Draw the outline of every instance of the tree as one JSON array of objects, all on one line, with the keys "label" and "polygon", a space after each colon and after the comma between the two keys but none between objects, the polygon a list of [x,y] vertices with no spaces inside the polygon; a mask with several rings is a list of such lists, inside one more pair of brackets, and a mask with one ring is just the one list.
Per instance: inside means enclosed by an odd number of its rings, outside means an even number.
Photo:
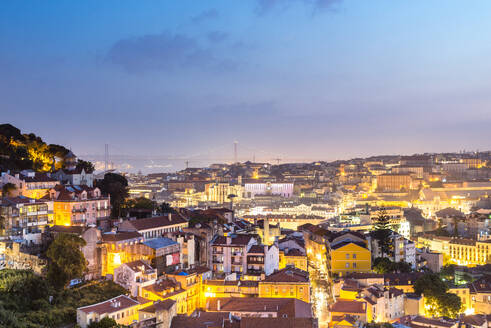
[{"label": "tree", "polygon": [[451,281],[453,282],[455,278],[455,265],[453,264],[448,264],[444,266],[443,266],[440,272],[440,277],[445,280],[447,281]]},{"label": "tree", "polygon": [[373,270],[378,273],[381,274],[387,273],[391,272],[392,266],[392,261],[388,258],[383,257],[379,257],[374,260],[374,265]]},{"label": "tree", "polygon": [[458,295],[451,293],[444,293],[444,294],[437,296],[437,311],[439,316],[446,316],[451,318],[455,318],[462,310],[462,305],[460,297]]},{"label": "tree", "polygon": [[100,188],[101,192],[105,194],[109,194],[112,208],[111,210],[111,214],[113,218],[121,217],[121,210],[123,206],[128,195],[128,183],[127,179],[123,176],[118,174],[112,173],[106,173],[103,180],[98,180],[95,185]]},{"label": "tree", "polygon": [[87,326],[89,327],[87,328],[105,328],[122,327],[121,325],[117,324],[117,322],[113,319],[109,317],[104,317],[104,318],[97,322],[93,322]]},{"label": "tree", "polygon": [[77,236],[69,234],[58,234],[47,250],[47,256],[49,260],[48,267],[48,279],[55,288],[62,288],[66,286],[70,280],[81,277],[86,268],[86,261],[80,247],[85,246],[86,242],[81,238]]},{"label": "tree", "polygon": [[173,213],[175,213],[175,210],[171,207],[169,203],[164,202],[158,207],[158,211],[162,214]]},{"label": "tree", "polygon": [[90,174],[94,172],[95,170],[94,164],[92,162],[83,160],[82,159],[78,159],[76,165],[76,169],[84,169],[85,172]]},{"label": "tree", "polygon": [[374,237],[377,241],[382,253],[382,257],[389,254],[392,246],[392,241],[390,237],[392,233],[389,216],[388,216],[386,211],[383,208],[379,213],[379,214],[375,221],[374,229],[373,234]]},{"label": "tree", "polygon": [[2,188],[2,195],[5,196],[9,197],[13,196],[14,192],[17,190],[17,186],[15,184],[11,183],[6,183]]},{"label": "tree", "polygon": [[374,260],[374,267],[373,269],[378,273],[382,274],[386,273],[399,272],[407,273],[412,271],[412,268],[410,264],[403,261],[399,262],[393,262],[388,258],[379,257]]},{"label": "tree", "polygon": [[447,292],[448,287],[440,278],[439,274],[431,273],[426,273],[415,281],[414,286],[415,293],[424,294],[425,300],[425,306],[429,314],[433,316],[446,316],[454,318],[460,313],[462,306],[460,298],[457,295]]},{"label": "tree", "polygon": [[414,292],[420,295],[423,294],[426,296],[434,296],[442,294],[446,292],[448,288],[446,284],[441,280],[438,274],[432,273],[427,273],[417,279],[414,284]]}]

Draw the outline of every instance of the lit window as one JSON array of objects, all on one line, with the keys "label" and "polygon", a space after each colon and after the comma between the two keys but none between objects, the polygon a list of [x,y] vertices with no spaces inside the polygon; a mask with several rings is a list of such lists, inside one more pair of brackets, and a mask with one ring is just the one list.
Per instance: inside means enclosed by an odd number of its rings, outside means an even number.
[{"label": "lit window", "polygon": [[351,267],[350,266],[349,263],[346,263],[345,266],[347,268]]}]

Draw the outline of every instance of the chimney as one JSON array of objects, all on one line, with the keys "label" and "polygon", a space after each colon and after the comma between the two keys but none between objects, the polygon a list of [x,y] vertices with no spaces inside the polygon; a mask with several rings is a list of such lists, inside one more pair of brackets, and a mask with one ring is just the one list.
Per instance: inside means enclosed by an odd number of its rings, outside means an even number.
[{"label": "chimney", "polygon": [[217,311],[220,311],[221,309],[221,307],[220,300],[217,300]]}]

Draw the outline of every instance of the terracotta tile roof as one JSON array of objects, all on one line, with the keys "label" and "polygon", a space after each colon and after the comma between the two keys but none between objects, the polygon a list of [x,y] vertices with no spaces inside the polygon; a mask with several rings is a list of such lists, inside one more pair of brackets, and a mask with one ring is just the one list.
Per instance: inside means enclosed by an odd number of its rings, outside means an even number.
[{"label": "terracotta tile roof", "polygon": [[169,299],[167,299],[163,301],[158,301],[149,306],[139,310],[145,312],[150,313],[154,313],[160,311],[165,311],[170,309],[176,302],[176,301]]},{"label": "terracotta tile roof", "polygon": [[239,234],[230,236],[231,238],[231,243],[227,244],[227,237],[223,236],[217,236],[213,242],[212,243],[213,245],[232,245],[243,246],[248,245],[249,241],[255,236],[251,235],[250,235]]},{"label": "terracotta tile roof", "polygon": [[105,242],[116,242],[126,240],[134,239],[138,238],[142,238],[141,234],[137,232],[118,232],[114,233],[106,233],[102,235],[102,240]]},{"label": "terracotta tile roof", "polygon": [[349,273],[346,275],[350,278],[355,279],[371,279],[380,278],[384,278],[384,276],[383,274],[371,273]]},{"label": "terracotta tile roof", "polygon": [[424,274],[421,272],[413,272],[411,273],[390,273],[384,274],[384,279],[385,283],[391,286],[404,285],[413,285],[416,280],[421,276]]},{"label": "terracotta tile roof", "polygon": [[54,225],[49,228],[50,233],[51,232],[58,233],[67,233],[80,235],[84,232],[85,228],[86,227],[80,226],[66,226],[58,225]]},{"label": "terracotta tile roof", "polygon": [[346,300],[338,300],[337,302],[329,306],[329,310],[332,312],[345,313],[353,313],[362,314],[366,313],[366,304],[365,302]]},{"label": "terracotta tile roof", "polygon": [[187,223],[187,221],[183,219],[180,215],[174,214],[169,215],[156,217],[140,219],[129,221],[136,230],[141,231],[152,229],[156,229],[162,227],[174,225]]},{"label": "terracotta tile roof", "polygon": [[335,250],[343,247],[350,244],[354,244],[363,248],[367,249],[366,244],[362,242],[348,241],[345,241],[338,243],[333,246],[331,246],[331,249]]},{"label": "terracotta tile roof", "polygon": [[475,326],[483,326],[486,321],[486,319],[484,315],[467,315],[462,318],[462,321],[467,324]]},{"label": "terracotta tile roof", "polygon": [[417,316],[411,320],[411,325],[414,324],[423,326],[427,326],[429,325],[433,327],[442,327],[449,328],[451,327],[456,323],[452,322],[448,322],[441,319],[432,319],[420,316]]},{"label": "terracotta tile roof", "polygon": [[470,292],[473,293],[491,293],[491,276],[485,276],[469,284]]},{"label": "terracotta tile roof", "polygon": [[[230,322],[230,313],[224,312],[198,312],[196,316],[192,316],[178,315],[173,317],[171,325],[171,328],[215,328],[230,327],[226,325]],[[233,318],[232,321],[236,322]]]},{"label": "terracotta tile roof", "polygon": [[299,269],[294,267],[288,267],[281,270],[275,272],[264,279],[264,282],[290,282],[294,283],[301,282],[309,282],[309,276],[308,272]]},{"label": "terracotta tile roof", "polygon": [[284,318],[280,317],[276,318],[269,318],[247,317],[243,317],[240,322],[240,328],[270,328],[274,327],[289,328],[312,328],[317,327],[317,319],[311,318]]},{"label": "terracotta tile roof", "polygon": [[99,303],[83,307],[77,309],[87,313],[92,313],[94,312],[99,314],[99,315],[107,313],[112,313],[118,311],[135,306],[140,304],[139,302],[132,299],[124,295],[121,295],[106,301]]},{"label": "terracotta tile roof", "polygon": [[264,245],[252,245],[248,252],[248,254],[254,253],[255,254],[264,254]]},{"label": "terracotta tile roof", "polygon": [[289,298],[214,298],[209,300],[208,307],[209,311],[218,311],[218,303],[220,303],[220,308],[219,312],[232,312],[239,313],[243,312],[248,313],[255,312],[259,313],[266,312],[271,312],[276,313],[280,317],[286,316],[290,318],[298,317],[307,318],[312,318],[311,304],[297,299]]}]

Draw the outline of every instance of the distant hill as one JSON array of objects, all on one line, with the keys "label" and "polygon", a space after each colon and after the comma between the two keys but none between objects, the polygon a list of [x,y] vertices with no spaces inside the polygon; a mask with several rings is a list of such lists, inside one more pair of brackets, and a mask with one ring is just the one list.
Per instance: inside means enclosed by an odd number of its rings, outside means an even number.
[{"label": "distant hill", "polygon": [[0,171],[13,170],[18,170],[31,169],[37,171],[51,171],[53,168],[58,169],[62,167],[63,163],[63,159],[69,150],[63,146],[52,144],[47,144],[39,137],[32,133],[28,134],[22,134],[21,130],[10,124],[0,124]]}]

